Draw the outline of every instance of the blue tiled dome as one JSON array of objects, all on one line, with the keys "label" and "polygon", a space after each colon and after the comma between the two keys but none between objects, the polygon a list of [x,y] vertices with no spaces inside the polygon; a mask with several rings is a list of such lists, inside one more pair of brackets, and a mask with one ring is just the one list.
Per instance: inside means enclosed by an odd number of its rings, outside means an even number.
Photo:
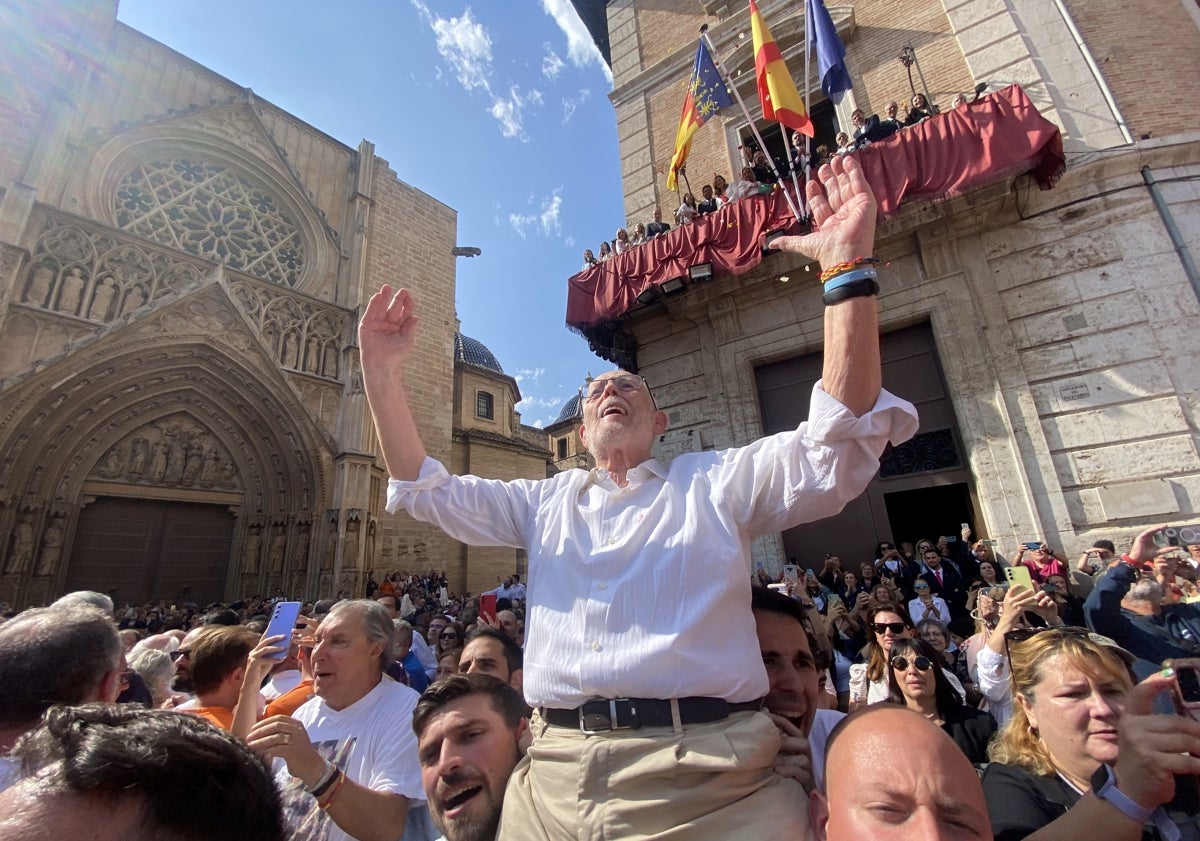
[{"label": "blue tiled dome", "polygon": [[565,404],[554,422],[556,424],[582,416],[582,394],[578,393]]},{"label": "blue tiled dome", "polygon": [[455,363],[463,363],[487,369],[504,376],[504,370],[494,355],[484,344],[472,338],[456,333],[454,339],[454,355]]}]

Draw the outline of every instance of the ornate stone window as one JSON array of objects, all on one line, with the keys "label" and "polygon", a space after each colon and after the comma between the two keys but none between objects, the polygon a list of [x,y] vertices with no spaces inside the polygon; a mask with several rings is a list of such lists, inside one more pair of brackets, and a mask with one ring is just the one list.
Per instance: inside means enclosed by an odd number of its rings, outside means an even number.
[{"label": "ornate stone window", "polygon": [[194,158],[167,158],[137,165],[119,184],[113,201],[118,226],[153,241],[222,263],[230,267],[270,281],[294,287],[300,279],[305,261],[304,239],[296,223],[283,210],[280,203],[270,192],[241,173],[222,165]]},{"label": "ornate stone window", "polygon": [[947,428],[918,434],[900,446],[887,445],[880,459],[880,477],[885,478],[931,472],[961,467],[962,465],[956,438],[952,429]]}]

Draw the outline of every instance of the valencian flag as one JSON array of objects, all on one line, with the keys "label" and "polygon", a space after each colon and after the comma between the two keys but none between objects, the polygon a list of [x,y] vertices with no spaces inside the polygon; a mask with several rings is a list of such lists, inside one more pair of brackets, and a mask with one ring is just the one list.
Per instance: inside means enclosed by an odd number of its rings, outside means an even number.
[{"label": "valencian flag", "polygon": [[671,190],[677,190],[677,173],[684,165],[690,150],[690,141],[700,126],[722,108],[732,106],[733,101],[719,73],[703,40],[701,40],[696,56],[693,71],[683,106],[675,143],[675,147],[666,185]]},{"label": "valencian flag", "polygon": [[822,0],[806,0],[807,8],[808,43],[816,48],[818,67],[822,90],[828,98],[836,103],[840,103],[844,92],[852,88],[852,82],[845,64],[845,47],[839,36],[831,17]]},{"label": "valencian flag", "polygon": [[776,122],[812,137],[814,133],[813,125],[807,115],[803,100],[798,92],[775,41],[754,2],[750,0],[751,21],[757,86],[764,119]]}]

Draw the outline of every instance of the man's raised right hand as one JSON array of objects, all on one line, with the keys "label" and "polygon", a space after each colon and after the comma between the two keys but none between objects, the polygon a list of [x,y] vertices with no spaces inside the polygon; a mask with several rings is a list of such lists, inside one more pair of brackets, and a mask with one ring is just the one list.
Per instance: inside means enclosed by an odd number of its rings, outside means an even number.
[{"label": "man's raised right hand", "polygon": [[415,315],[415,303],[409,291],[403,288],[394,291],[390,285],[385,284],[369,301],[358,327],[359,350],[365,375],[369,377],[370,372],[392,373],[406,362],[415,344],[415,333],[419,320]]}]

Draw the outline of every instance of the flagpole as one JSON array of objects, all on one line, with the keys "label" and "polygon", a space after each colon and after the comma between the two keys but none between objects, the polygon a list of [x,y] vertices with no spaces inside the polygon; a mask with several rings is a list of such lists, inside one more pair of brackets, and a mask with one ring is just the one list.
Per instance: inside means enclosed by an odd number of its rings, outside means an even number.
[{"label": "flagpole", "polygon": [[[811,111],[810,105],[811,101],[810,74],[810,47],[813,40],[811,36],[812,30],[811,9],[809,0],[805,0],[804,84],[805,88],[804,99],[805,107]],[[811,137],[805,134],[805,191],[803,195],[807,196],[807,187],[810,179],[812,166],[811,149]]]},{"label": "flagpole", "polygon": [[[767,145],[758,130],[732,78],[725,72],[723,62],[718,51],[707,34],[709,24],[705,23],[700,28],[700,36],[707,46],[719,73],[723,76],[728,90],[730,90],[746,118],[753,134],[759,144],[759,148],[763,151],[777,180],[782,181],[772,156],[766,153]],[[786,202],[797,222],[800,223],[801,215],[787,190],[785,186],[782,189]]]}]

